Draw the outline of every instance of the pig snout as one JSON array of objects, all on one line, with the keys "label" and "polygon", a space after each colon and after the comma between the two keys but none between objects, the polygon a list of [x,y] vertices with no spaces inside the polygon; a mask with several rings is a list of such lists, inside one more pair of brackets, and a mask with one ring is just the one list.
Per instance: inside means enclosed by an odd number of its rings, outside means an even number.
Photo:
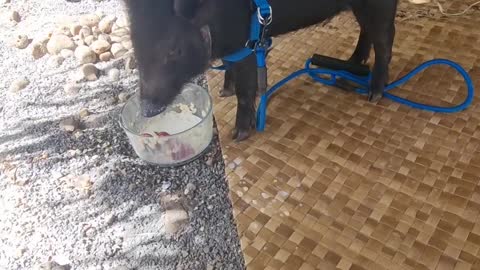
[{"label": "pig snout", "polygon": [[167,106],[159,104],[147,99],[141,99],[140,104],[140,109],[142,116],[147,118],[156,116],[164,111],[165,111],[166,107]]}]

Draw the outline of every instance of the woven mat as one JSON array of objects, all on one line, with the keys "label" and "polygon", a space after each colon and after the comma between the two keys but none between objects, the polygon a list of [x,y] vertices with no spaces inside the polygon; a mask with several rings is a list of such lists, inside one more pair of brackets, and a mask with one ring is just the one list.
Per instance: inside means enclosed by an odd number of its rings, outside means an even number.
[{"label": "woven mat", "polygon": [[[365,97],[318,84],[305,77],[297,79],[282,88],[269,104],[266,131],[240,143],[233,142],[231,136],[236,110],[235,97],[220,99],[217,94],[223,81],[223,73],[213,72],[209,74],[210,90],[215,93],[215,112],[223,145],[236,220],[248,269],[340,269],[345,270],[376,269],[480,269],[480,137],[480,116],[479,93],[468,111],[451,115],[430,113],[409,108],[384,99],[376,105],[368,103]],[[395,79],[411,70],[421,62],[435,58],[446,58],[456,61],[469,71],[476,86],[480,86],[480,13],[477,9],[462,17],[442,18],[428,6],[411,6],[402,2],[398,19],[396,40],[391,68],[391,79]],[[269,60],[269,78],[271,84],[303,66],[305,59],[316,53],[347,59],[353,51],[358,36],[358,28],[351,15],[345,14],[326,25],[308,28],[283,37],[271,54]],[[394,93],[413,100],[438,105],[458,103],[464,99],[466,90],[462,78],[445,67],[435,67],[414,78]],[[444,6],[449,9],[463,9],[468,1],[458,0]],[[430,14],[433,18],[423,17]]]}]

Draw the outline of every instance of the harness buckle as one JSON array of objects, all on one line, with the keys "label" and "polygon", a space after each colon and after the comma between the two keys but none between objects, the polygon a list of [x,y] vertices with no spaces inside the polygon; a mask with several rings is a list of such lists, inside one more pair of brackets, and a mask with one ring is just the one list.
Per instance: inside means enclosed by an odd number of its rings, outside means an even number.
[{"label": "harness buckle", "polygon": [[256,42],[254,42],[251,40],[247,40],[245,44],[245,48],[249,48],[250,50],[255,51],[256,46]]},{"label": "harness buckle", "polygon": [[265,26],[271,24],[273,17],[272,13],[272,9],[270,5],[269,8],[268,17],[266,18],[264,18],[261,12],[261,10],[259,6],[257,9],[257,16],[259,23]]}]

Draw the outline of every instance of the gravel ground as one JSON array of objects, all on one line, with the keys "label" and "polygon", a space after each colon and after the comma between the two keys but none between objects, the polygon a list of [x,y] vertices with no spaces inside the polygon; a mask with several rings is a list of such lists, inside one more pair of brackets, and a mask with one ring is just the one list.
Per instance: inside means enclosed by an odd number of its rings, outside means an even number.
[{"label": "gravel ground", "polygon": [[[120,107],[119,94],[133,94],[137,80],[137,72],[125,70],[121,60],[96,64],[105,73],[114,67],[120,70],[120,79],[113,81],[104,75],[94,82],[80,82],[81,88],[73,94],[65,92],[63,87],[78,76],[79,66],[74,58],[68,58],[58,67],[53,67],[51,57],[46,56],[34,61],[30,47],[22,50],[10,45],[22,33],[35,40],[47,34],[63,16],[101,11],[118,16],[123,15],[123,6],[120,0],[103,1],[85,0],[74,2],[55,0],[11,0],[0,0],[0,9],[0,183],[0,269],[245,269],[229,197],[222,156],[217,135],[206,153],[194,162],[178,168],[165,169],[145,164],[136,157],[117,121]],[[77,118],[81,109],[87,109],[91,115],[82,117],[78,131],[68,133],[60,127],[60,122],[73,116]],[[23,90],[13,91],[10,87],[14,81],[25,77],[30,82]],[[17,9],[22,20],[16,25],[9,20],[9,13]],[[203,76],[196,82],[206,86]]]}]

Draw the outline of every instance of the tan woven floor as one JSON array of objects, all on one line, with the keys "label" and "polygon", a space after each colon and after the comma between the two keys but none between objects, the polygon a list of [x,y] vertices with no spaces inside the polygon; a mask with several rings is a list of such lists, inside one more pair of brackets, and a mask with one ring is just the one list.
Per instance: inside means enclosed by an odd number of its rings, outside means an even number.
[{"label": "tan woven floor", "polygon": [[[385,100],[376,105],[368,103],[364,97],[313,83],[307,78],[297,79],[282,88],[269,105],[266,132],[254,135],[247,142],[235,143],[230,139],[235,117],[236,98],[219,99],[217,93],[223,81],[223,73],[211,72],[208,83],[215,94],[215,110],[227,162],[231,193],[248,269],[339,269],[346,270],[373,269],[480,269],[480,126],[480,108],[477,94],[473,105],[468,111],[452,115],[436,114],[416,110]],[[480,86],[480,12],[476,10],[463,17],[449,18],[416,18],[398,22],[391,76],[394,80],[424,61],[434,58],[447,58],[458,62],[468,70],[476,86]],[[327,25],[310,28],[286,36],[272,52],[269,61],[270,81],[274,82],[302,67],[305,60],[314,53],[346,58],[353,52],[359,30],[352,17],[347,14]],[[402,96],[439,105],[462,102],[466,89],[462,80],[448,68],[432,68],[395,92]],[[402,3],[401,14],[426,14],[415,7]],[[458,0],[445,8],[461,9],[471,2]]]}]

